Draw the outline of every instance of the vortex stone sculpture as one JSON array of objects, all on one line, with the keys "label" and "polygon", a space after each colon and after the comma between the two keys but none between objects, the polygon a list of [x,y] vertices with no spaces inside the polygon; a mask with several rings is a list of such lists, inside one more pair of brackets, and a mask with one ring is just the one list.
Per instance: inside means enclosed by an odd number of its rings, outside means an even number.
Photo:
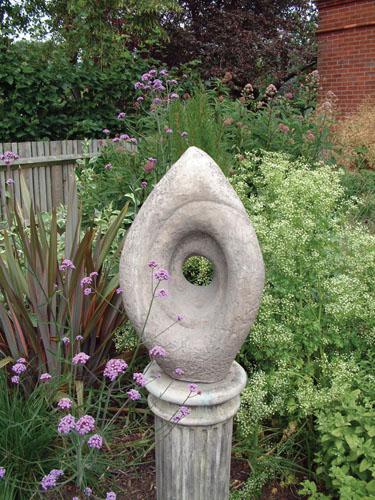
[{"label": "vortex stone sculpture", "polygon": [[[168,292],[168,299],[155,301],[143,337],[147,346],[151,347],[156,343],[166,349],[168,356],[158,362],[163,370],[173,378],[177,367],[182,369],[186,380],[200,382],[214,382],[223,379],[228,373],[232,363],[247,335],[257,313],[264,281],[264,268],[261,253],[255,233],[241,202],[221,170],[209,156],[197,148],[190,147],[155,187],[137,215],[127,235],[122,256],[120,273],[126,312],[138,333],[142,331],[150,302],[150,277],[147,266],[148,261],[154,260],[171,273],[171,279],[164,284]],[[205,256],[214,266],[213,282],[207,286],[192,285],[184,277],[182,267],[186,259],[194,255]],[[155,340],[156,335],[170,325],[180,313],[184,319]]]},{"label": "vortex stone sculpture", "polygon": [[[165,349],[167,355],[150,363],[144,373],[148,381],[149,405],[155,416],[157,480],[157,500],[227,500],[229,492],[232,422],[240,402],[239,394],[246,384],[246,373],[234,359],[246,337],[257,314],[264,282],[264,265],[256,236],[243,205],[220,169],[207,154],[192,146],[178,160],[155,187],[137,215],[127,235],[121,260],[120,279],[126,311],[136,330],[149,349],[157,344]],[[185,261],[195,255],[206,257],[213,264],[214,272],[212,283],[206,286],[195,286],[185,279],[182,268]],[[152,290],[148,263],[153,260],[170,272],[170,279],[162,283],[168,294],[167,298],[155,299],[144,330],[144,326],[149,310]],[[199,383],[199,391],[193,395],[188,385],[193,382]],[[175,419],[183,407],[185,418]],[[183,316],[182,321],[175,322],[178,314]]]}]

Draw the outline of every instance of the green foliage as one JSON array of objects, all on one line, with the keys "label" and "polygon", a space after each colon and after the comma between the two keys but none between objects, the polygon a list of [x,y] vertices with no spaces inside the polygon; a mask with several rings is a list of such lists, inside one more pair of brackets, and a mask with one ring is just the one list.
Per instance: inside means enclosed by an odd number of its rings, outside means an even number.
[{"label": "green foliage", "polygon": [[[113,331],[126,319],[121,304],[121,295],[116,293],[118,277],[108,259],[114,240],[126,214],[126,205],[106,228],[105,235],[99,230],[90,229],[81,238],[79,217],[74,210],[74,201],[71,200],[65,225],[61,227],[57,226],[56,212],[47,223],[40,214],[35,215],[32,208],[28,227],[16,209],[14,225],[10,223],[1,230],[4,250],[0,258],[0,287],[3,298],[0,308],[0,345],[2,354],[16,359],[21,356],[27,358],[32,365],[35,373],[47,371],[56,375],[71,370],[72,349],[63,345],[62,339],[67,336],[72,346],[76,344],[75,336],[83,335],[81,346],[91,356],[89,364],[92,371],[97,370],[109,352]],[[85,296],[80,281],[94,272],[99,273],[92,280],[91,293]],[[61,262],[63,258],[72,260],[74,268],[62,269]],[[8,227],[12,229],[13,236],[9,235]],[[64,254],[58,254],[63,245]]]},{"label": "green foliage", "polygon": [[38,484],[42,475],[58,465],[58,460],[54,448],[55,435],[54,418],[50,410],[46,387],[40,385],[30,393],[26,405],[22,392],[18,388],[12,391],[8,388],[4,370],[0,369],[0,424],[2,430],[0,434],[0,463],[6,470],[5,478],[0,481],[0,498],[11,500],[31,498],[33,492],[38,489]]},{"label": "green foliage", "polygon": [[334,115],[334,95],[315,111],[316,94],[318,82],[316,71],[306,77],[299,80],[302,84],[288,89],[284,89],[282,94],[272,85],[268,86],[256,99],[251,85],[245,87],[239,100],[227,100],[222,93],[216,109],[221,114],[225,128],[225,140],[237,151],[242,152],[263,149],[288,153],[294,158],[303,157],[310,161],[327,160],[330,156],[333,149],[333,145],[330,136],[330,128],[333,123]]},{"label": "green foliage", "polygon": [[191,283],[197,285],[207,285],[211,283],[214,275],[214,268],[211,262],[207,259],[201,256],[193,256],[186,260],[183,266],[183,273],[185,278]]},{"label": "green foliage", "polygon": [[[267,280],[258,319],[239,357],[250,373],[249,384],[243,395],[241,409],[238,415],[240,441],[244,444],[253,434],[269,436],[275,454],[298,462],[304,458],[300,453],[301,448],[306,451],[307,469],[312,470],[314,453],[319,451],[318,440],[324,457],[332,461],[328,448],[335,453],[331,444],[326,449],[322,437],[327,431],[322,422],[329,421],[331,431],[335,432],[334,422],[328,419],[329,412],[343,404],[348,394],[348,388],[361,378],[357,364],[361,363],[365,372],[370,373],[369,365],[364,364],[373,351],[375,327],[374,288],[375,239],[361,226],[347,223],[353,205],[345,196],[341,174],[322,164],[310,166],[301,161],[292,161],[289,156],[273,153],[261,153],[257,155],[248,155],[232,178],[232,183],[244,204],[255,227],[261,246],[267,272]],[[269,422],[286,433],[291,422],[295,422],[295,431],[300,437],[298,446],[290,441],[296,434],[285,440],[292,445],[283,449],[278,447],[283,440],[275,441],[265,429]],[[353,460],[359,468],[362,458],[353,456]],[[337,491],[339,484],[332,481],[330,486]],[[353,477],[349,469],[345,469],[348,476]],[[319,419],[316,427],[313,419]]]},{"label": "green foliage", "polygon": [[4,142],[35,140],[50,138],[54,140],[71,138],[100,137],[105,127],[120,131],[121,122],[117,119],[117,112],[130,107],[134,93],[133,83],[139,73],[146,69],[149,63],[138,55],[126,50],[121,51],[114,62],[108,67],[102,68],[90,60],[85,61],[79,60],[72,64],[62,48],[51,41],[45,42],[35,42],[19,41],[0,49],[0,111],[2,118],[0,125],[0,139]]},{"label": "green foliage", "polygon": [[[85,224],[93,219],[93,214],[108,210],[118,210],[126,201],[130,202],[128,217],[130,221],[146,198],[151,189],[188,147],[193,145],[203,149],[214,158],[224,171],[228,171],[231,163],[231,157],[227,150],[223,135],[223,127],[207,94],[199,87],[192,97],[186,100],[168,101],[155,108],[147,101],[145,105],[147,110],[146,118],[139,122],[140,130],[136,130],[125,120],[124,128],[128,134],[140,137],[136,147],[118,137],[106,140],[100,154],[92,159],[81,162],[78,171],[79,181],[78,185],[83,207],[83,216]],[[149,172],[144,172],[148,157],[157,159],[156,166]],[[147,187],[141,188],[141,181],[146,181]],[[181,136],[181,132],[187,132],[187,137]],[[166,133],[167,128],[171,129],[173,133]]]}]

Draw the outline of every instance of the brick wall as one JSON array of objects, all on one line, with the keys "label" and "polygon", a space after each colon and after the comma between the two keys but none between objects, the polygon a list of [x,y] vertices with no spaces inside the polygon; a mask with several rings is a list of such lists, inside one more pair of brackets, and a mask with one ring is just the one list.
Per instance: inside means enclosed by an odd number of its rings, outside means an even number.
[{"label": "brick wall", "polygon": [[328,90],[332,90],[338,97],[338,107],[341,114],[345,115],[356,110],[363,101],[369,98],[375,99],[375,0],[317,0],[319,11],[318,45],[318,68],[321,86],[320,96],[322,100]]}]

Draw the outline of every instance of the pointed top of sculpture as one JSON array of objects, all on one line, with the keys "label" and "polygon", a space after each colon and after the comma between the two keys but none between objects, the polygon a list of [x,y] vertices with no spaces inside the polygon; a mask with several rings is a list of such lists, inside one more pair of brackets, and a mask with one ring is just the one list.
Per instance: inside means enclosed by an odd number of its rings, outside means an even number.
[{"label": "pointed top of sculpture", "polygon": [[[235,357],[245,339],[254,320],[259,306],[264,280],[264,270],[262,257],[256,236],[243,205],[221,170],[208,154],[195,147],[190,147],[172,167],[155,187],[137,215],[127,235],[121,259],[120,279],[123,290],[125,309],[139,335],[142,331],[151,299],[150,273],[149,262],[154,260],[160,267],[169,270],[170,276],[163,286],[169,296],[155,299],[143,337],[148,349],[156,344],[164,348],[166,356],[158,360],[159,364],[171,377],[202,382],[216,382],[226,376]],[[194,286],[185,279],[182,269],[184,262],[193,255],[205,256],[214,265],[213,281],[207,286]],[[178,315],[184,316],[172,328],[168,328]],[[183,376],[176,376],[175,368],[181,368]]]}]

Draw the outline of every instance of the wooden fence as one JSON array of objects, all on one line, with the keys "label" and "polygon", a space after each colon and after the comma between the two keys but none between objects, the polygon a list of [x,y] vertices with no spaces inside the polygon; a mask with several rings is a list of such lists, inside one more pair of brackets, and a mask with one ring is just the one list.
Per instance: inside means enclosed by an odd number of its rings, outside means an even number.
[{"label": "wooden fence", "polygon": [[[76,189],[75,184],[75,171],[76,160],[92,156],[100,150],[100,144],[98,140],[91,140],[89,144],[89,150],[88,154],[83,154],[82,140],[65,140],[61,141],[46,141],[15,143],[0,143],[0,154],[6,151],[11,151],[21,157],[8,166],[0,160],[0,217],[4,217],[6,213],[6,203],[7,189],[13,191],[16,200],[20,207],[27,210],[21,188],[21,174],[25,180],[33,205],[37,210],[48,211],[60,204],[67,204],[71,192]],[[8,183],[6,190],[6,182],[9,178],[15,182]]]}]

